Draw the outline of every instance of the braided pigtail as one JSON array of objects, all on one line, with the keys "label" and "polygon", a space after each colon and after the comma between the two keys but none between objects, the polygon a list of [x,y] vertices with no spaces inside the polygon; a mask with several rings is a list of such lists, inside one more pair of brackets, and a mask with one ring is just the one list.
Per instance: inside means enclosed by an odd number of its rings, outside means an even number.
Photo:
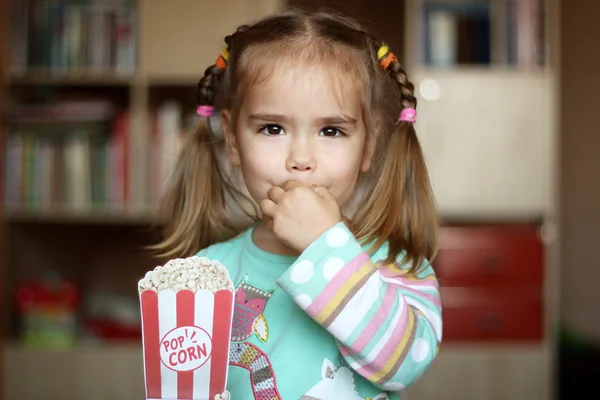
[{"label": "braided pigtail", "polygon": [[[387,262],[392,262],[404,251],[405,262],[409,263],[411,273],[416,273],[421,267],[426,259],[430,261],[434,258],[437,246],[437,228],[438,224],[435,203],[424,158],[415,129],[417,101],[414,94],[414,85],[409,81],[406,73],[396,58],[386,45],[373,46],[380,69],[390,76],[400,95],[399,106],[400,116],[386,141],[380,177],[366,203],[357,214],[357,220],[368,222],[357,227],[359,236],[367,236],[374,241],[373,249],[378,249],[387,239],[390,248]],[[386,210],[385,214],[379,211]]]},{"label": "braided pigtail", "polygon": [[[197,113],[200,117],[195,131],[182,146],[179,156],[160,206],[160,217],[164,219],[163,240],[153,248],[162,257],[174,258],[191,256],[200,249],[205,248],[212,244],[233,238],[241,228],[229,217],[228,207],[232,204],[240,206],[245,196],[233,185],[230,174],[224,170],[221,158],[224,151],[224,143],[221,139],[220,134],[211,123],[211,119],[218,119],[217,115],[213,115],[216,103],[221,95],[223,79],[227,68],[233,35],[226,38],[227,47],[219,56],[215,64],[206,69],[204,75],[197,84],[196,99],[198,105]],[[249,216],[245,210],[242,206],[242,211]]]}]

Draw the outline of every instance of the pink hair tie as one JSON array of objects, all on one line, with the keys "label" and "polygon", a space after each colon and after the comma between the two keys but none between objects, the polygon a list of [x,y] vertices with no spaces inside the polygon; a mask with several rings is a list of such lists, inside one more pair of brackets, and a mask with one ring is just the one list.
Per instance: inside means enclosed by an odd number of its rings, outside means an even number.
[{"label": "pink hair tie", "polygon": [[406,108],[401,111],[399,121],[404,121],[414,123],[416,122],[416,110],[413,108]]},{"label": "pink hair tie", "polygon": [[212,116],[214,111],[214,107],[212,106],[211,106],[202,105],[197,108],[197,114],[204,117],[210,117]]}]

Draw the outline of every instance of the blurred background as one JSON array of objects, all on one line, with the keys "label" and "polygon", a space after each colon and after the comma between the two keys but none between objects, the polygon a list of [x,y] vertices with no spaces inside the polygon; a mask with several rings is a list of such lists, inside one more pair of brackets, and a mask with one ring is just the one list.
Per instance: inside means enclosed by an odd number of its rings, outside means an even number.
[{"label": "blurred background", "polygon": [[600,248],[600,132],[595,121],[600,109],[599,1],[588,0],[3,0],[0,6],[1,191],[0,234],[0,396],[3,400],[40,399],[132,400],[145,398],[136,282],[145,272],[164,261],[153,258],[144,248],[158,239],[155,207],[179,143],[194,120],[196,82],[221,51],[224,37],[239,25],[290,6],[327,7],[355,16],[389,44],[409,73],[419,101],[418,131],[427,160],[441,218],[440,252],[434,263],[442,286],[445,337],[436,363],[419,382],[407,390],[406,400],[522,400],[599,398],[600,348],[600,267],[595,251]]}]

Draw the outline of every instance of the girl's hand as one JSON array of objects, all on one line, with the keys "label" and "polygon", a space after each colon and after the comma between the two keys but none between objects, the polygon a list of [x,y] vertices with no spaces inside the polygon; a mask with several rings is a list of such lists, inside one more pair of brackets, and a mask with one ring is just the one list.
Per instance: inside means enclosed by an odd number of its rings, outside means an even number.
[{"label": "girl's hand", "polygon": [[262,214],[271,219],[270,228],[276,237],[290,247],[301,253],[320,236],[333,226],[342,220],[341,212],[337,201],[329,191],[322,187],[308,187],[296,181],[287,181],[280,187],[275,185],[269,189],[267,194],[268,198],[259,203]]},{"label": "girl's hand", "polygon": [[216,394],[214,400],[230,400],[230,393],[226,390],[224,393],[220,394]]}]

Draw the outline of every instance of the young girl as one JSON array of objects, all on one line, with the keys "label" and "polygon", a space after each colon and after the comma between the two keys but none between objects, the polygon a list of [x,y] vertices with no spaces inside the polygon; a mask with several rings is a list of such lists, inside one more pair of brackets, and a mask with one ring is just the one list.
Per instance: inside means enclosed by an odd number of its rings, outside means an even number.
[{"label": "young girl", "polygon": [[206,71],[197,88],[199,126],[182,151],[162,209],[167,222],[164,241],[158,246],[166,257],[180,257],[198,254],[224,263],[237,287],[232,334],[228,388],[233,400],[318,400],[399,399],[398,393],[422,375],[435,359],[442,336],[441,312],[437,280],[429,263],[436,249],[437,220],[426,168],[413,124],[416,118],[414,88],[390,49],[352,21],[332,14],[291,12],[269,17],[241,28],[224,39],[228,47]]}]

